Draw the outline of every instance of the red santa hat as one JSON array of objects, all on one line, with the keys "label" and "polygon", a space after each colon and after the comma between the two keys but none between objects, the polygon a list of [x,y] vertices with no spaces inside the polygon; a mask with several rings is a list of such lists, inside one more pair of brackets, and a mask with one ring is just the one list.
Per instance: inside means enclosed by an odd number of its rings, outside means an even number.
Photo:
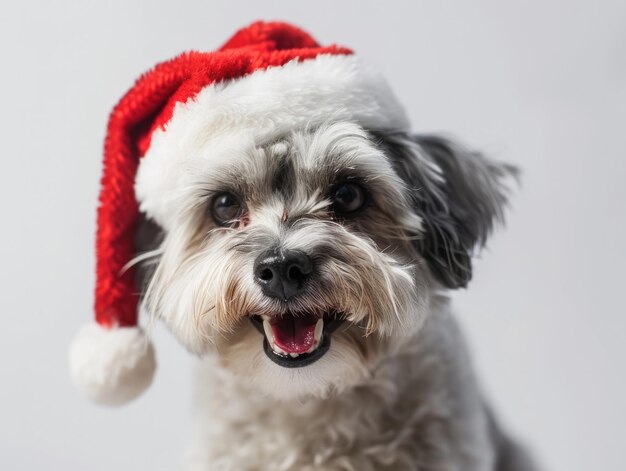
[{"label": "red santa hat", "polygon": [[215,52],[187,52],[157,66],[140,77],[111,112],[104,147],[104,162],[97,222],[96,255],[95,323],[84,327],[74,341],[69,355],[73,380],[87,396],[99,403],[118,405],[135,398],[151,383],[156,364],[153,348],[138,325],[138,290],[133,269],[124,268],[135,255],[134,238],[140,210],[167,230],[172,224],[177,211],[175,193],[188,180],[194,178],[193,171],[206,156],[208,148],[212,155],[228,155],[243,142],[267,142],[299,126],[314,126],[330,120],[352,121],[370,130],[385,131],[407,130],[408,123],[403,110],[382,78],[348,49],[337,45],[321,46],[307,33],[289,24],[257,22],[241,30]]}]

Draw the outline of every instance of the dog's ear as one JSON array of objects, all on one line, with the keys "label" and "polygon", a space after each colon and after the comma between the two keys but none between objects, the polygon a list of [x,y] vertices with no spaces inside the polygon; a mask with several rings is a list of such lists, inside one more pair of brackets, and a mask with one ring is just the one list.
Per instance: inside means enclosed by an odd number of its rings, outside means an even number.
[{"label": "dog's ear", "polygon": [[433,135],[410,136],[404,135],[380,136],[383,146],[387,151],[395,170],[407,185],[414,209],[423,221],[424,235],[415,241],[418,250],[428,262],[432,271],[442,284],[449,288],[465,287],[472,277],[472,255],[477,248],[483,247],[496,222],[502,222],[507,190],[505,183],[508,177],[517,177],[518,171],[514,166],[496,163],[445,138]]},{"label": "dog's ear", "polygon": [[161,227],[143,213],[140,213],[134,240],[135,253],[137,256],[138,263],[134,264],[135,268],[135,281],[140,293],[144,293],[153,274],[156,267],[157,258],[153,256],[160,246],[164,237],[164,232]]}]

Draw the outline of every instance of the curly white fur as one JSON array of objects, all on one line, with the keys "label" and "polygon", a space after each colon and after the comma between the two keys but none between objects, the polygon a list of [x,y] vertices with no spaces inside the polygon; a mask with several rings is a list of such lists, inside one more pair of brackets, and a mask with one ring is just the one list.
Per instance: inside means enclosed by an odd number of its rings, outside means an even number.
[{"label": "curly white fur", "polygon": [[[328,378],[353,385],[340,393],[306,400],[258,393],[242,376],[232,374],[215,356],[209,356],[199,365],[194,410],[193,439],[186,453],[186,469],[190,471],[292,471],[347,471],[418,470],[481,471],[494,470],[496,456],[487,411],[482,402],[462,339],[449,312],[447,301],[440,297],[433,300],[431,314],[419,335],[409,339],[393,353],[388,353],[370,365],[357,358],[328,356],[328,362],[318,361],[319,368],[326,368],[334,363],[349,361],[356,374],[346,378]],[[274,388],[285,387],[290,381],[286,378],[275,383]],[[279,366],[267,362],[264,368],[281,370]]]}]

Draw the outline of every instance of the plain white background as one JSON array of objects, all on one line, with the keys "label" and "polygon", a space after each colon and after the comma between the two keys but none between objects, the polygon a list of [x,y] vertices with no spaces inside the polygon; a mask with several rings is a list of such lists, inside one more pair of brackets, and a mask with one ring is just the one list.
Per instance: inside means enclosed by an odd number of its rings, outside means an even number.
[{"label": "plain white background", "polygon": [[323,43],[337,42],[353,47],[382,70],[407,108],[416,131],[446,131],[498,158],[523,167],[523,187],[515,193],[506,229],[498,231],[476,264],[475,279],[468,290],[454,295],[458,313],[468,335],[485,389],[508,427],[530,444],[547,470],[624,470],[626,374],[626,311],[624,307],[626,168],[626,2],[562,0],[538,1],[292,2],[151,2],[16,2],[0,7],[1,88],[0,95],[1,162],[0,179],[0,304],[2,311],[0,342],[0,470],[177,470],[189,412],[192,360],[162,327],[156,335],[160,367],[153,387],[139,400],[120,410],[97,408],[82,399],[70,384],[67,371],[67,346],[77,328],[91,319],[94,263],[93,240],[102,143],[108,111],[143,70],[186,49],[211,50],[254,19],[284,19],[304,26]]}]

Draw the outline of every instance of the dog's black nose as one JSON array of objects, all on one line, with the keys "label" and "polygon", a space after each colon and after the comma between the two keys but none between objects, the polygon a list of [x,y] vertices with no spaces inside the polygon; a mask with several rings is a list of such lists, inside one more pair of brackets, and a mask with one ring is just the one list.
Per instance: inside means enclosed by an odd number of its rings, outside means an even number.
[{"label": "dog's black nose", "polygon": [[268,250],[260,255],[255,262],[254,271],[254,277],[256,282],[262,287],[263,293],[267,296],[286,300],[302,292],[313,271],[313,265],[310,257],[303,252],[290,250],[285,251],[275,250]]}]

